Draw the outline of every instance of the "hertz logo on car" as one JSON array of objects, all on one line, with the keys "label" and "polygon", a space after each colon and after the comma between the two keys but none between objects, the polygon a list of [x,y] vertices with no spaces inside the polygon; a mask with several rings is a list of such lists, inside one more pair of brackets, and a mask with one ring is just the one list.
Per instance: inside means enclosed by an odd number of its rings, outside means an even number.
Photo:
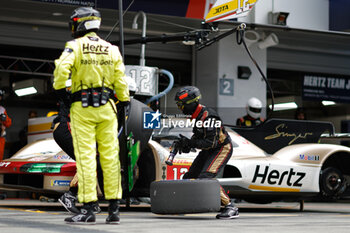
[{"label": "hertz logo on car", "polygon": [[287,171],[279,172],[281,171],[275,170],[271,170],[270,172],[269,166],[265,166],[265,169],[260,169],[260,165],[257,165],[256,168],[253,179],[252,178],[252,183],[260,182],[260,184],[264,184],[265,182],[271,185],[279,185],[286,184],[287,186],[296,187],[301,187],[302,185],[302,181],[306,175],[306,173],[304,172],[295,172],[293,168],[291,168]]}]

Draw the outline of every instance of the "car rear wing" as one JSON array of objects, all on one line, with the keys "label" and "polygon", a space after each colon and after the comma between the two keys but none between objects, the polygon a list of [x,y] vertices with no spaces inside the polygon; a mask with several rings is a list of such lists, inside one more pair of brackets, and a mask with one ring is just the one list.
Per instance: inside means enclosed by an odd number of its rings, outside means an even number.
[{"label": "car rear wing", "polygon": [[266,152],[270,154],[274,153],[280,149],[286,146],[294,144],[307,143],[318,143],[322,134],[328,133],[328,135],[334,135],[334,126],[331,122],[311,121],[296,120],[282,119],[270,119],[262,124],[255,127],[248,127],[228,126],[242,136],[262,149]]},{"label": "car rear wing", "polygon": [[322,143],[335,144],[339,144],[347,146],[350,146],[350,133],[339,133],[331,134],[325,133],[320,136],[320,142]]}]

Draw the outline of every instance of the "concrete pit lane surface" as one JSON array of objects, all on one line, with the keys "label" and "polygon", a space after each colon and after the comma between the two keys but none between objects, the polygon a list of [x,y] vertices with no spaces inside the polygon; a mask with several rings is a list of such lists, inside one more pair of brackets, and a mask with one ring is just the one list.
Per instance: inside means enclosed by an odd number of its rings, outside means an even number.
[{"label": "concrete pit lane surface", "polygon": [[241,202],[236,204],[240,211],[240,218],[231,220],[220,220],[215,218],[217,213],[185,214],[186,215],[157,215],[150,212],[150,206],[146,204],[135,205],[130,208],[121,207],[121,221],[120,225],[113,225],[105,224],[105,220],[107,216],[107,203],[101,203],[102,213],[96,215],[96,225],[73,225],[64,223],[64,218],[70,216],[58,202],[44,202],[29,200],[12,200],[6,199],[0,201],[0,233],[42,233],[47,232],[56,233],[63,233],[72,232],[76,233],[109,232],[116,232],[141,233],[145,232],[160,233],[171,232],[188,233],[199,232],[203,233],[222,232],[235,232],[253,233],[265,231],[278,233],[301,232],[313,232],[341,233],[350,232],[350,202],[321,203],[311,202],[306,202],[304,206],[304,211],[300,211],[299,207],[299,203],[276,203],[260,205]]}]

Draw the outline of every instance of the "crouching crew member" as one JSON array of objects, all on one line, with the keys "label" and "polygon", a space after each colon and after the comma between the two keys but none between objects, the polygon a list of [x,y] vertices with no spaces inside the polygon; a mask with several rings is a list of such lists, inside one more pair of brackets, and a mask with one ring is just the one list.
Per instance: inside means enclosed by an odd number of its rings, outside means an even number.
[{"label": "crouching crew member", "polygon": [[111,98],[115,93],[119,100],[126,105],[129,103],[129,93],[127,85],[123,78],[125,69],[119,49],[100,38],[96,33],[100,26],[101,16],[98,11],[90,7],[82,7],[76,9],[71,16],[69,24],[74,40],[67,42],[65,48],[60,57],[55,61],[54,82],[53,86],[59,96],[65,103],[69,102],[66,90],[66,82],[71,76],[71,106],[70,111],[71,129],[79,183],[78,190],[78,201],[84,204],[79,214],[65,219],[66,223],[78,223],[95,224],[96,220],[93,211],[93,204],[98,201],[96,187],[96,143],[97,143],[104,180],[104,191],[105,199],[109,200],[108,216],[105,223],[119,224],[119,210],[118,199],[122,198],[122,193],[119,154],[117,110],[114,102]]},{"label": "crouching crew member", "polygon": [[[183,179],[188,179],[197,178],[201,179],[206,178],[215,178],[219,172],[223,169],[232,155],[232,145],[230,137],[223,126],[220,118],[215,111],[203,105],[199,104],[199,100],[201,96],[199,89],[193,86],[187,86],[182,88],[176,93],[175,100],[178,107],[184,114],[191,115],[192,119],[195,119],[195,126],[193,129],[193,136],[189,139],[185,137],[181,137],[179,143],[182,147],[182,152],[188,153],[191,148],[201,149],[201,152],[196,157],[188,171],[183,177]],[[220,185],[220,191],[221,203],[226,207],[215,217],[222,219],[230,219],[239,217],[239,213],[238,208],[234,206],[224,189]],[[202,122],[202,124],[197,124],[198,120]],[[209,125],[204,123],[208,121]]]}]

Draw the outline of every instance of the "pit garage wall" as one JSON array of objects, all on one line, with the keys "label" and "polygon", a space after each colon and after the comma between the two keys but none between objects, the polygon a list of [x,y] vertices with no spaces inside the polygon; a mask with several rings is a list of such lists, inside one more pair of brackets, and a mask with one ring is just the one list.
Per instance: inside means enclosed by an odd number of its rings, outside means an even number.
[{"label": "pit garage wall", "polygon": [[348,31],[350,28],[349,12],[350,10],[350,1],[346,0],[330,0],[329,3],[329,10],[330,14],[329,21],[329,28],[330,30],[343,31]]},{"label": "pit garage wall", "polygon": [[[196,52],[196,64],[194,84],[202,91],[202,102],[206,105],[217,109],[225,124],[236,124],[236,119],[246,114],[245,108],[248,99],[254,96],[262,101],[264,107],[266,104],[266,85],[259,72],[250,59],[242,44],[238,45],[236,41],[236,35],[233,34],[208,47]],[[266,74],[266,49],[259,49],[254,43],[250,48],[251,52],[264,73]],[[238,66],[245,66],[249,67],[252,73],[248,80],[242,79],[238,79]],[[233,95],[220,89],[220,79],[225,79],[233,84]],[[262,115],[264,118],[266,114],[265,108]]]},{"label": "pit garage wall", "polygon": [[[274,12],[288,12],[290,13],[287,19],[287,24],[289,27],[296,28],[318,30],[329,30],[329,6],[330,2],[339,2],[339,0],[336,1],[332,0],[266,0],[259,0],[254,7],[252,11],[247,17],[243,17],[238,20],[244,22],[254,23],[261,24],[269,24],[269,20],[268,13],[273,11]],[[338,3],[334,3],[334,5]]]}]

